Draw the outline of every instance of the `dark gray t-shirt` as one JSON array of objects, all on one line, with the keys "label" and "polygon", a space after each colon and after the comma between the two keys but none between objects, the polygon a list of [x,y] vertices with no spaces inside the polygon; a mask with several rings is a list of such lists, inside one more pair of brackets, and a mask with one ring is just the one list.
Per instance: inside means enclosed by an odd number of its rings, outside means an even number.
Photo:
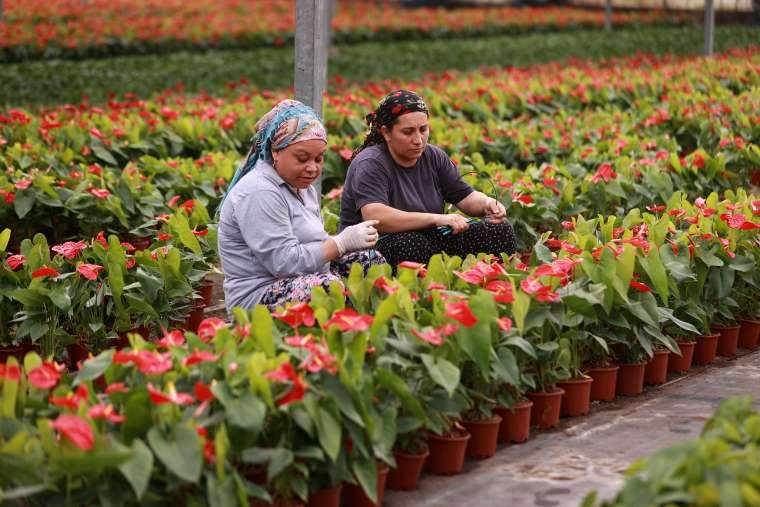
[{"label": "dark gray t-shirt", "polygon": [[361,151],[349,166],[341,199],[340,229],[362,222],[361,207],[375,202],[408,212],[443,213],[444,201],[455,205],[475,190],[463,180],[458,170],[444,151],[438,147],[428,144],[422,155],[413,168],[404,168],[395,163],[390,154],[386,144],[369,147]]}]

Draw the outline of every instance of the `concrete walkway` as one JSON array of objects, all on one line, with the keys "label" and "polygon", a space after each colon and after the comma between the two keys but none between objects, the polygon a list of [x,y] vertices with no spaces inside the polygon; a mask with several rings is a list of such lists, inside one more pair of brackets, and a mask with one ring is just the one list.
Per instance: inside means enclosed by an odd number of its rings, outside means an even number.
[{"label": "concrete walkway", "polygon": [[493,458],[480,461],[467,460],[464,473],[450,478],[423,474],[419,489],[413,492],[386,492],[384,505],[396,507],[459,507],[535,506],[540,507],[577,506],[591,489],[597,489],[604,499],[613,496],[623,482],[622,473],[634,460],[649,455],[662,448],[698,435],[704,423],[725,397],[752,394],[760,407],[760,350],[728,360],[720,358],[712,365],[691,370],[687,376],[673,377],[663,386],[647,389],[642,396],[603,404],[595,403],[589,417],[562,419],[559,429],[533,434],[529,441],[521,445],[502,446]]}]

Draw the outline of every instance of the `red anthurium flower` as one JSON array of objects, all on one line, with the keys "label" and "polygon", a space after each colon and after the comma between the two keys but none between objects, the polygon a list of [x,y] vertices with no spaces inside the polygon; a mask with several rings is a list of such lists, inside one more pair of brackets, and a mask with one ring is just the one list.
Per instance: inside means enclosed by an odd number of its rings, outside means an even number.
[{"label": "red anthurium flower", "polygon": [[697,224],[699,221],[699,217],[697,216],[687,216],[683,218],[684,220],[685,221],[691,224]]},{"label": "red anthurium flower", "polygon": [[167,403],[171,403],[175,405],[186,405],[194,403],[194,400],[192,396],[186,393],[178,392],[177,393],[172,382],[168,383],[169,392],[166,393],[155,388],[152,383],[147,383],[147,388],[151,400],[154,404],[158,405]]},{"label": "red anthurium flower", "polygon": [[299,348],[308,348],[313,345],[315,341],[313,335],[309,334],[302,336],[289,336],[284,339],[285,343],[291,346]]},{"label": "red anthurium flower", "polygon": [[202,231],[198,231],[195,229],[194,229],[191,231],[194,235],[199,236],[204,236],[208,235],[209,231],[210,230],[206,229]]},{"label": "red anthurium flower", "polygon": [[677,218],[681,217],[686,214],[686,210],[682,209],[673,209],[668,212],[669,216]]},{"label": "red anthurium flower", "polygon": [[438,290],[446,290],[446,286],[440,283],[436,282],[432,282],[427,286],[427,290],[429,291]]},{"label": "red anthurium flower", "polygon": [[218,356],[208,351],[203,351],[196,349],[189,356],[183,359],[182,364],[185,366],[190,366],[198,363],[210,361],[216,361],[218,358]]},{"label": "red anthurium flower", "polygon": [[314,326],[315,322],[314,313],[312,309],[307,303],[301,302],[289,307],[283,312],[273,313],[272,316],[281,320],[295,329],[303,325],[310,327]]},{"label": "red anthurium flower", "polygon": [[27,259],[24,255],[16,254],[18,255],[12,255],[7,258],[6,262],[10,268],[14,271],[22,265],[26,263]]},{"label": "red anthurium flower", "polygon": [[172,238],[171,234],[165,233],[159,233],[157,236],[160,241],[166,241]]},{"label": "red anthurium flower", "polygon": [[194,391],[196,399],[202,402],[205,402],[213,400],[214,396],[210,388],[210,383],[209,385],[205,384],[198,380],[194,386]]},{"label": "red anthurium flower", "polygon": [[117,424],[124,422],[126,420],[125,416],[117,414],[112,405],[103,403],[98,403],[89,409],[88,416],[94,419],[106,419],[112,423]]},{"label": "red anthurium flower", "polygon": [[384,276],[381,276],[373,282],[373,286],[379,288],[384,291],[388,294],[392,294],[398,291],[398,287],[393,286],[389,284],[387,280]]},{"label": "red anthurium flower", "polygon": [[489,291],[494,293],[494,298],[496,302],[505,303],[512,303],[514,300],[511,283],[503,280],[492,280],[486,284],[484,288]]},{"label": "red anthurium flower", "polygon": [[455,320],[456,320],[466,327],[471,327],[477,323],[478,321],[472,312],[467,302],[468,301],[459,301],[455,302],[447,302],[445,305],[445,311],[444,315]]},{"label": "red anthurium flower", "polygon": [[415,270],[424,267],[424,264],[419,263],[411,261],[404,261],[398,264],[399,269],[400,268],[404,268],[411,269]]},{"label": "red anthurium flower", "polygon": [[497,318],[497,323],[500,329],[505,332],[508,333],[512,328],[513,323],[511,319],[510,318],[505,316],[498,319]]},{"label": "red anthurium flower", "polygon": [[334,199],[332,200],[339,198],[342,194],[343,190],[343,186],[339,186],[339,187],[334,188],[329,192],[325,196],[329,199]]},{"label": "red anthurium flower", "polygon": [[216,317],[211,317],[203,320],[198,327],[197,334],[202,341],[207,342],[214,338],[219,330],[227,326],[225,321]]},{"label": "red anthurium flower", "polygon": [[545,286],[535,294],[537,301],[548,302],[554,302],[559,301],[560,297],[558,293],[553,291],[550,286]]},{"label": "red anthurium flower", "polygon": [[100,199],[105,199],[109,197],[110,195],[110,191],[106,189],[100,188],[93,188],[88,191],[97,198]]},{"label": "red anthurium flower", "polygon": [[562,221],[561,223],[562,227],[566,229],[567,230],[574,230],[575,226],[575,224],[571,221]]},{"label": "red anthurium flower", "polygon": [[108,249],[108,244],[104,234],[101,230],[97,235],[94,241],[98,241],[104,248]]},{"label": "red anthurium flower", "polygon": [[129,389],[125,387],[124,383],[120,382],[116,382],[108,385],[105,390],[105,393],[109,395],[115,393],[125,393],[129,392]]},{"label": "red anthurium flower", "polygon": [[30,185],[31,185],[32,181],[28,179],[24,179],[17,181],[14,185],[16,189],[23,190],[27,189]]},{"label": "red anthurium flower", "polygon": [[644,283],[633,280],[630,281],[630,286],[636,289],[641,292],[651,292],[652,289]]},{"label": "red anthurium flower", "polygon": [[523,280],[521,282],[521,287],[524,292],[528,294],[534,294],[540,290],[544,285],[536,278],[532,276],[528,276]]},{"label": "red anthurium flower", "polygon": [[312,345],[308,347],[309,350],[309,354],[305,360],[301,363],[300,367],[311,373],[317,373],[322,370],[325,370],[332,374],[337,372],[337,358],[315,344]]},{"label": "red anthurium flower", "polygon": [[94,264],[88,264],[80,264],[77,268],[77,270],[81,275],[90,280],[96,280],[99,272],[103,269],[103,266]]},{"label": "red anthurium flower", "polygon": [[373,317],[369,315],[359,315],[354,309],[345,309],[334,313],[331,319],[323,327],[328,328],[333,325],[337,325],[342,332],[359,332],[366,331],[371,325],[373,321]]},{"label": "red anthurium flower", "polygon": [[420,339],[433,345],[438,346],[442,345],[444,341],[441,332],[435,329],[427,327],[423,331],[419,331],[416,329],[411,330],[412,334]]},{"label": "red anthurium flower", "polygon": [[748,221],[743,222],[739,228],[739,229],[743,230],[747,230],[760,229],[760,224],[756,223],[754,223],[748,220]]},{"label": "red anthurium flower", "polygon": [[185,344],[185,338],[183,332],[175,329],[174,331],[168,332],[164,330],[163,337],[155,342],[157,346],[165,348],[173,347],[177,347],[181,346]]},{"label": "red anthurium flower", "polygon": [[17,381],[21,378],[21,373],[20,369],[18,365],[8,365],[7,367],[5,363],[0,363],[0,378],[5,379],[11,381]]},{"label": "red anthurium flower", "polygon": [[696,198],[694,203],[695,207],[702,209],[704,208],[706,204],[706,200],[704,198],[700,197]]},{"label": "red anthurium flower", "polygon": [[56,245],[52,247],[52,251],[62,255],[67,259],[72,259],[85,249],[87,248],[87,244],[83,241],[73,242],[69,241],[60,245]]},{"label": "red anthurium flower", "polygon": [[29,371],[27,376],[31,384],[38,389],[49,389],[54,387],[57,385],[60,378],[59,367],[54,363],[44,361],[42,365]]},{"label": "red anthurium flower", "polygon": [[87,451],[91,450],[94,444],[94,438],[91,426],[86,420],[78,416],[70,414],[62,414],[55,420],[50,422],[50,426],[57,431],[77,447],[83,451]]},{"label": "red anthurium flower", "polygon": [[173,365],[171,355],[169,352],[163,353],[154,352],[146,350],[141,350],[136,355],[133,360],[141,372],[147,375],[160,375],[170,370]]},{"label": "red anthurium flower", "polygon": [[471,269],[465,272],[453,271],[454,275],[463,280],[467,282],[472,284],[479,285],[483,278],[481,274],[476,270]]},{"label": "red anthurium flower", "polygon": [[605,183],[617,177],[617,173],[613,169],[611,164],[607,163],[601,163],[596,172],[591,179],[593,183],[598,183],[604,179]]},{"label": "red anthurium flower", "polygon": [[285,406],[291,403],[301,400],[304,396],[306,387],[303,383],[300,377],[296,373],[292,365],[288,362],[282,364],[278,370],[267,373],[267,378],[281,382],[286,382],[290,381],[293,384],[291,390],[284,396],[276,401],[277,406]]},{"label": "red anthurium flower", "polygon": [[348,161],[351,159],[353,152],[348,148],[344,148],[339,151],[339,154],[344,160]]},{"label": "red anthurium flower", "polygon": [[656,206],[648,206],[647,205],[646,210],[653,213],[660,213],[666,209],[666,205],[658,205]]},{"label": "red anthurium flower", "polygon": [[193,209],[195,206],[195,202],[193,199],[189,199],[178,206],[183,209],[188,214],[192,213]]},{"label": "red anthurium flower", "polygon": [[742,208],[743,206],[742,204],[734,203],[725,203],[724,206],[727,210],[734,211]]},{"label": "red anthurium flower", "polygon": [[556,251],[562,248],[562,241],[558,239],[555,239],[551,238],[546,240],[546,247],[553,251]]},{"label": "red anthurium flower", "polygon": [[178,202],[180,200],[181,196],[177,195],[175,195],[168,201],[167,205],[169,208],[173,208]]},{"label": "red anthurium flower", "polygon": [[568,253],[575,254],[580,254],[584,251],[583,250],[565,241],[561,241],[560,246],[561,244],[561,249],[567,251]]},{"label": "red anthurium flower", "polygon": [[80,404],[88,400],[89,398],[89,392],[85,385],[81,385],[73,392],[69,392],[63,396],[57,396],[52,393],[49,395],[48,400],[53,405],[63,408],[67,408],[73,410],[77,410]]},{"label": "red anthurium flower", "polygon": [[41,268],[36,270],[32,274],[32,278],[37,278],[50,276],[51,277],[56,277],[60,275],[58,271],[52,268],[47,267],[46,265]]}]

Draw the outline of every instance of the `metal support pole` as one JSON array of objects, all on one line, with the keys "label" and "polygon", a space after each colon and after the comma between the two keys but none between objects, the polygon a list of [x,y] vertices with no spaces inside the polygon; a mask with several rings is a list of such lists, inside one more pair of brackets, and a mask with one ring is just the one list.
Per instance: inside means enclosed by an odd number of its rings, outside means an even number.
[{"label": "metal support pole", "polygon": [[[314,109],[322,117],[323,96],[326,89],[327,69],[328,28],[330,9],[330,3],[322,0],[296,0],[295,62],[294,66],[295,98]],[[321,180],[313,184],[321,193]]]},{"label": "metal support pole", "polygon": [[704,56],[713,56],[714,36],[715,15],[714,6],[714,0],[705,0],[704,15]]},{"label": "metal support pole", "polygon": [[604,29],[611,32],[612,26],[612,0],[605,0],[604,23]]}]

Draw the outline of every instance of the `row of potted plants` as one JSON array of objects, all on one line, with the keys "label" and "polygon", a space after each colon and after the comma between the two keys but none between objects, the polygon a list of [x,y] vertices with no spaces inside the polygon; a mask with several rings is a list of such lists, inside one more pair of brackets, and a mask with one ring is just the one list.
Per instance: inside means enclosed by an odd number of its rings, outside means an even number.
[{"label": "row of potted plants", "polygon": [[[526,248],[536,240],[543,227],[559,228],[559,222],[576,213],[592,215],[665,201],[675,188],[685,190],[692,196],[732,188],[748,179],[760,160],[753,112],[757,105],[751,90],[758,83],[752,69],[753,50],[705,64],[708,77],[703,76],[702,61],[630,61],[623,66],[630,74],[613,87],[600,85],[619,75],[620,67],[600,68],[579,65],[557,77],[554,67],[454,78],[423,92],[431,104],[434,141],[448,150],[472,183],[510,206],[510,215]],[[0,118],[0,135],[6,144],[0,154],[0,219],[20,240],[42,231],[51,243],[92,236],[101,230],[123,237],[154,217],[172,211],[172,206],[192,199],[204,203],[213,216],[226,184],[246,147],[255,118],[271,106],[271,94],[232,97],[226,102],[211,98],[163,97],[151,102],[135,100],[111,103],[106,110],[89,106],[61,108],[35,115],[17,109]],[[352,148],[359,144],[363,127],[356,122],[382,89],[367,84],[365,89],[351,88],[344,95],[331,98],[326,117],[332,133],[324,175],[327,211],[335,212],[339,193]],[[614,110],[602,108],[614,96]],[[577,111],[574,118],[567,118],[568,111]]]},{"label": "row of potted plants", "polygon": [[[87,58],[138,53],[217,48],[257,48],[293,44],[295,28],[295,4],[285,0],[269,0],[244,5],[232,0],[216,3],[205,0],[167,4],[153,0],[136,4],[125,1],[107,2],[85,5],[75,1],[63,1],[52,5],[35,0],[25,0],[5,7],[3,22],[0,26],[0,57],[7,61],[60,58]],[[333,42],[385,41],[453,36],[478,36],[599,27],[603,25],[603,12],[567,7],[516,8],[506,7],[445,9],[441,8],[399,9],[398,3],[376,2],[358,5],[353,2],[339,1],[332,20]],[[612,18],[617,25],[633,25],[684,21],[685,16],[656,11],[638,12],[616,12]]]},{"label": "row of potted plants", "polygon": [[[664,350],[687,359],[689,341],[702,348],[713,324],[733,324],[743,316],[748,348],[757,345],[758,236],[760,201],[740,190],[719,201],[717,194],[690,201],[677,192],[666,205],[646,211],[632,210],[623,217],[575,218],[558,239],[546,233],[531,255],[531,267],[520,258],[434,256],[426,266],[402,263],[394,277],[389,266],[374,266],[365,274],[357,264],[343,285],[336,282],[330,290],[315,289],[311,303],[291,305],[271,315],[265,308],[235,312],[236,327],[212,320],[202,323],[197,334],[166,333],[153,343],[132,335],[129,348],[106,351],[84,363],[75,377],[61,376],[64,385],[50,394],[32,379],[56,375],[57,367],[29,353],[23,376],[13,358],[6,363],[3,389],[15,392],[10,413],[24,421],[40,420],[36,427],[21,424],[7,439],[8,447],[17,438],[29,459],[70,453],[83,459],[94,449],[76,439],[90,428],[93,442],[117,442],[142,455],[138,467],[130,453],[110,465],[120,471],[102,491],[126,479],[139,500],[146,493],[165,499],[177,494],[244,499],[248,494],[281,504],[309,501],[313,494],[345,482],[359,484],[359,491],[347,486],[348,505],[381,501],[383,480],[400,489],[414,487],[415,473],[397,471],[406,457],[427,458],[432,473],[459,473],[465,453],[482,458],[493,454],[497,435],[517,441],[528,437],[514,422],[526,397],[533,401],[529,418],[539,428],[555,426],[561,405],[569,415],[583,415],[594,388],[599,396],[611,396],[594,369],[619,370],[611,392],[630,396],[641,391],[648,359],[654,372]],[[93,425],[92,405],[107,398],[112,407],[108,413],[127,416],[125,421]],[[151,414],[129,412],[148,404],[117,397],[115,382],[128,393],[164,406],[148,408]],[[76,475],[66,494],[93,495],[84,476]],[[737,344],[728,332],[720,332],[721,354],[734,354]],[[151,461],[154,470],[136,484],[131,472]],[[50,484],[28,479],[25,488],[36,486],[42,495],[53,495]],[[201,446],[209,453],[217,453],[203,466]],[[585,392],[580,403],[571,396],[577,387]],[[45,474],[46,480],[64,481],[64,475]],[[69,382],[88,386],[80,395]],[[59,442],[49,436],[52,428],[63,436]],[[61,408],[57,399],[74,400]]]}]

